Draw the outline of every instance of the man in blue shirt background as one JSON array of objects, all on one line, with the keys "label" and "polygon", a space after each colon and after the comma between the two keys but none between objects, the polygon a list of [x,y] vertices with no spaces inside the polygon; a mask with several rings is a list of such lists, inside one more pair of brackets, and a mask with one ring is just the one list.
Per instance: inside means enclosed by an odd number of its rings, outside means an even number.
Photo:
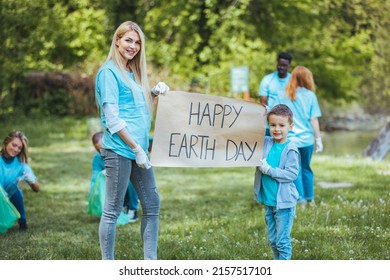
[{"label": "man in blue shirt background", "polygon": [[[289,53],[285,52],[278,53],[277,62],[277,71],[271,73],[264,76],[259,86],[259,94],[260,102],[268,111],[278,104],[278,95],[284,91],[287,84],[290,78],[290,74],[288,71],[291,65],[292,57]],[[268,136],[270,136],[269,131],[269,127],[267,123],[266,134]]]}]

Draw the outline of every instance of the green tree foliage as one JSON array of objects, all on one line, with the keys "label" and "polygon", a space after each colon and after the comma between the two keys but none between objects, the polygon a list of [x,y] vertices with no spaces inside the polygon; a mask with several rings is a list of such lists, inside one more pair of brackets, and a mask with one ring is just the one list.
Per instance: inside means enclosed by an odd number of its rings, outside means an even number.
[{"label": "green tree foliage", "polygon": [[251,69],[251,89],[257,88],[258,76],[266,73],[264,65],[274,64],[275,53],[267,51],[267,46],[261,38],[256,36],[255,26],[247,24],[245,16],[249,1],[227,1],[209,0],[205,1],[189,0],[180,0],[165,5],[151,7],[145,21],[146,34],[150,37],[149,48],[154,63],[169,68],[169,77],[179,77],[186,80],[186,84],[178,84],[183,89],[187,89],[197,85],[206,92],[211,94],[226,95],[230,88],[230,68],[234,66],[249,65]]},{"label": "green tree foliage", "polygon": [[390,71],[390,51],[389,47],[390,37],[390,0],[380,1],[370,0],[372,1],[367,1],[370,5],[361,9],[358,18],[361,25],[366,26],[369,31],[371,41],[374,51],[369,62],[364,65],[365,71],[361,85],[362,100],[367,111],[371,113],[390,113],[390,79],[389,75]]},{"label": "green tree foliage", "polygon": [[320,99],[334,103],[363,98],[371,106],[375,103],[382,113],[389,110],[389,63],[390,52],[387,47],[389,40],[390,0],[379,1],[375,0],[194,0],[159,1],[143,0],[59,0],[37,0],[33,1],[11,0],[1,0],[0,19],[2,28],[0,32],[0,101],[3,109],[15,107],[20,96],[20,77],[31,71],[68,71],[78,69],[92,75],[104,60],[115,28],[123,21],[132,20],[140,24],[146,34],[147,42],[146,47],[152,82],[162,79],[171,85],[172,89],[197,91],[228,96],[230,88],[230,69],[234,66],[250,66],[250,90],[252,97],[256,98],[261,77],[276,69],[276,54],[281,51],[289,51],[293,56],[293,66],[305,65],[313,71]]},{"label": "green tree foliage", "polygon": [[[380,41],[384,41],[388,30],[384,28],[389,17],[389,1],[363,0],[297,0],[243,0],[239,1],[203,0],[151,1],[137,1],[128,15],[129,19],[136,18],[143,27],[148,38],[148,46],[149,60],[156,66],[167,71],[170,82],[181,89],[186,89],[196,83],[205,92],[223,95],[229,92],[230,70],[231,66],[250,65],[250,89],[253,97],[257,95],[259,82],[266,73],[275,70],[276,56],[279,51],[287,50],[294,56],[293,65],[305,65],[313,71],[320,97],[334,103],[357,99],[362,96],[363,85],[373,75],[366,70],[381,61],[384,68],[389,58],[380,58],[384,55],[378,55]],[[387,88],[388,82],[382,82],[382,89]],[[370,86],[366,93],[370,95],[372,91]]]},{"label": "green tree foliage", "polygon": [[29,97],[23,86],[24,76],[31,71],[49,71],[58,70],[65,71],[76,67],[80,63],[100,57],[102,52],[106,47],[105,27],[108,25],[104,10],[93,7],[89,0],[66,0],[58,1],[36,0],[32,1],[16,0],[1,0],[0,17],[1,24],[0,35],[0,101],[2,105],[2,111],[12,110],[20,107]]},{"label": "green tree foliage", "polygon": [[355,90],[362,73],[361,62],[368,58],[372,49],[366,44],[369,39],[364,32],[352,34],[353,24],[348,22],[349,17],[343,10],[344,0],[328,0],[318,1],[314,0],[296,1],[273,1],[273,6],[265,1],[252,1],[251,17],[253,24],[259,24],[258,34],[274,49],[286,49],[294,56],[293,65],[305,65],[313,71],[320,95],[328,100],[356,98]]}]

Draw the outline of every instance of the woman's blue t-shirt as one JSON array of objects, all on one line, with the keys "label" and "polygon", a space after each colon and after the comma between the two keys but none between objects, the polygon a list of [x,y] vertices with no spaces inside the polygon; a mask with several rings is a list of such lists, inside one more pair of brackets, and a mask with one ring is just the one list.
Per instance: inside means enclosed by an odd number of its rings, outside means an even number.
[{"label": "woman's blue t-shirt", "polygon": [[32,174],[36,178],[32,170],[28,164],[19,161],[18,157],[14,157],[10,159],[0,156],[0,185],[4,188],[10,198],[18,189],[17,187],[18,185],[18,179],[23,177],[23,173],[28,173]]},{"label": "woman's blue t-shirt", "polygon": [[[96,96],[100,109],[102,126],[107,128],[105,116],[103,110],[103,104],[117,104],[119,111],[119,118],[125,121],[127,125],[126,128],[133,139],[146,151],[148,150],[149,140],[149,133],[151,125],[151,119],[141,86],[136,83],[133,73],[126,72],[131,83],[131,88],[113,61],[111,60],[102,66],[97,75],[96,80]],[[106,129],[104,133],[102,147],[113,151],[118,154],[131,159],[135,159],[135,155],[131,149],[116,133],[112,134]]]},{"label": "woman's blue t-shirt", "polygon": [[298,87],[296,91],[296,100],[293,101],[284,94],[284,95],[279,96],[279,103],[287,105],[293,113],[293,120],[294,124],[293,129],[289,131],[288,136],[289,140],[296,144],[298,148],[314,145],[314,131],[311,124],[310,120],[313,118],[317,118],[321,117],[321,111],[318,102],[317,98],[314,92],[302,87]]}]

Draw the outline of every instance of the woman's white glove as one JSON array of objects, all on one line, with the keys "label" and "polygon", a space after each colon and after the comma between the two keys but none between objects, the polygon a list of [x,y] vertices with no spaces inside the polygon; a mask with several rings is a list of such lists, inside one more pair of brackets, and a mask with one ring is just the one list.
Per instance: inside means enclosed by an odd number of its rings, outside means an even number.
[{"label": "woman's white glove", "polygon": [[22,179],[27,182],[27,183],[32,184],[34,183],[36,178],[35,177],[32,173],[30,173],[24,172],[23,175]]},{"label": "woman's white glove", "polygon": [[157,96],[161,94],[161,95],[165,95],[167,91],[168,92],[170,90],[169,86],[168,86],[163,82],[158,82],[157,85],[154,86],[151,91],[154,96]]},{"label": "woman's white glove", "polygon": [[265,158],[262,160],[261,160],[259,168],[262,173],[264,174],[268,174],[269,171],[271,167],[267,162]]},{"label": "woman's white glove", "polygon": [[322,139],[323,138],[319,137],[315,139],[316,145],[316,147],[315,152],[318,153],[322,152],[323,150],[323,146]]},{"label": "woman's white glove", "polygon": [[151,164],[147,155],[144,151],[139,144],[135,147],[137,148],[132,149],[136,157],[136,162],[139,167],[148,169],[151,168]]}]

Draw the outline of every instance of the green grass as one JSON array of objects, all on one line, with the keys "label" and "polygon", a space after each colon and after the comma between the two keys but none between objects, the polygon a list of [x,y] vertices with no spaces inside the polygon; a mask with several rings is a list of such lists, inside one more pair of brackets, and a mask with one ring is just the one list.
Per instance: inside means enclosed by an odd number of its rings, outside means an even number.
[{"label": "green grass", "polygon": [[[92,158],[94,151],[90,140],[91,130],[91,121],[87,119],[19,119],[0,121],[1,141],[11,129],[23,129],[30,140],[30,163],[40,182],[42,192],[34,193],[24,186],[25,205],[29,224],[29,232],[20,234],[16,225],[5,234],[0,234],[0,259],[23,260],[87,260],[100,259],[98,232],[99,219],[86,214]],[[272,253],[267,241],[263,207],[253,200],[253,168],[154,168],[161,201],[158,259],[201,260],[219,259],[226,260],[272,259]],[[336,157],[316,154],[313,158],[313,167],[316,177],[316,207],[312,209],[298,207],[292,234],[293,240],[293,259],[334,260],[390,260],[390,238],[389,232],[390,220],[390,188],[389,161],[377,162],[357,157]],[[143,259],[139,222],[117,227],[116,259]],[[320,188],[318,182],[349,182],[353,187],[326,189]],[[382,175],[377,171],[386,171]]]}]

